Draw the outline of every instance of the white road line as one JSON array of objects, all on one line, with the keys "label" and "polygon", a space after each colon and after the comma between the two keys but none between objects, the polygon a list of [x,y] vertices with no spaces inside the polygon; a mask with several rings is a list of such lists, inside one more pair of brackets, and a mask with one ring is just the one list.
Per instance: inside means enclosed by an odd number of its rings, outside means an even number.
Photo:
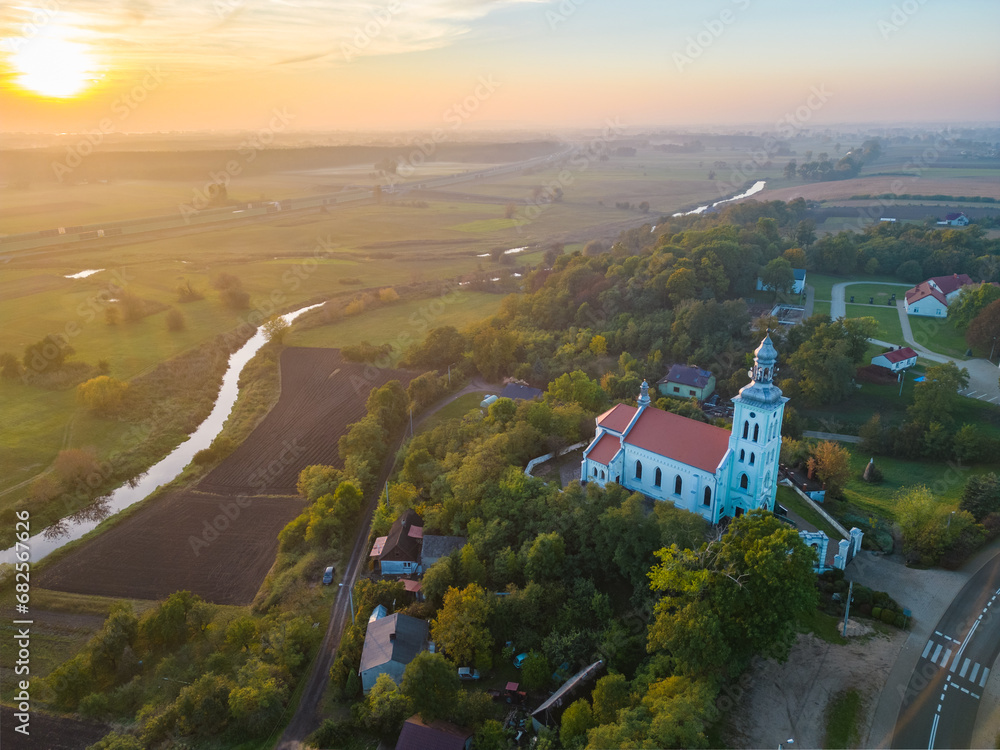
[{"label": "white road line", "polygon": [[971,693],[970,692],[969,690],[963,687],[959,689],[961,690],[961,691],[967,694]]},{"label": "white road line", "polygon": [[980,668],[979,662],[975,663],[972,671],[969,677],[970,682],[975,682],[978,673]]},{"label": "white road line", "polygon": [[932,663],[937,663],[938,656],[939,656],[942,650],[942,645],[938,644],[935,649],[933,655],[931,659]]},{"label": "white road line", "polygon": [[961,656],[962,656],[967,645],[977,628],[981,620],[982,619],[978,619],[972,626],[969,632],[965,638],[960,648],[956,657],[956,663]]},{"label": "white road line", "polygon": [[981,679],[978,683],[980,687],[984,687],[989,675],[990,669],[986,667],[983,668]]},{"label": "white road line", "polygon": [[945,668],[952,653],[952,649],[947,649],[939,665],[941,668]]},{"label": "white road line", "polygon": [[999,397],[994,397],[989,399],[988,401],[991,402],[996,401]]},{"label": "white road line", "polygon": [[974,698],[978,700],[980,697],[978,694],[972,693],[970,691],[970,695]]},{"label": "white road line", "polygon": [[922,658],[926,658],[931,648],[934,644],[933,640],[929,640],[922,654]]},{"label": "white road line", "polygon": [[944,634],[939,631],[935,630],[934,633],[936,635],[943,637],[945,637]]},{"label": "white road line", "polygon": [[[962,667],[959,674],[960,677],[964,678],[971,663],[971,659],[966,658]],[[956,658],[956,662],[958,661]]]}]

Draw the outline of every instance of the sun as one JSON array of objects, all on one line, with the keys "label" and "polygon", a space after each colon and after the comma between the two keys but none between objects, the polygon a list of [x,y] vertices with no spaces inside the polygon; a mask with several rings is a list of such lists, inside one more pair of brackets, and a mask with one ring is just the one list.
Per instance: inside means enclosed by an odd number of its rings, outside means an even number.
[{"label": "sun", "polygon": [[97,62],[86,45],[68,38],[66,32],[60,29],[47,29],[49,33],[41,34],[32,39],[14,54],[11,61],[18,74],[15,79],[18,85],[41,96],[57,98],[68,98],[78,95],[92,83],[97,74],[98,67]]}]

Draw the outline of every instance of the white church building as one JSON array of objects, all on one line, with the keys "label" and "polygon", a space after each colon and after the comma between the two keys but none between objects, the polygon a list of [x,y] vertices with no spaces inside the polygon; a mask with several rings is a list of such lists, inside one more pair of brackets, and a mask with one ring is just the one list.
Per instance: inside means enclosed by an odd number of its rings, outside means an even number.
[{"label": "white church building", "polygon": [[778,354],[768,334],[755,352],[755,365],[750,372],[751,380],[734,399],[733,427],[731,431],[651,407],[648,382],[643,381],[637,407],[620,404],[597,417],[597,434],[585,450],[581,464],[581,480],[604,486],[609,481],[700,515],[715,525],[724,517],[737,517],[752,509],[774,510],[784,405],[788,400],[773,382]]}]

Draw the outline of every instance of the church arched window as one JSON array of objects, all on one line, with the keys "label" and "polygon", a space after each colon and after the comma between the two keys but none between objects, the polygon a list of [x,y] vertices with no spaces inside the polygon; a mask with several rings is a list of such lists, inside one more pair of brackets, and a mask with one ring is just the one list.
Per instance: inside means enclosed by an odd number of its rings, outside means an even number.
[{"label": "church arched window", "polygon": [[641,461],[637,461],[635,468],[635,478],[641,480],[642,478],[642,466]]},{"label": "church arched window", "polygon": [[596,477],[598,473],[598,469],[595,467],[594,466],[592,474],[595,478]]},{"label": "church arched window", "polygon": [[703,504],[706,506],[710,505],[711,499],[711,487],[705,487],[704,493]]},{"label": "church arched window", "polygon": [[605,473],[603,469],[600,472],[600,477],[602,480],[605,479]]},{"label": "church arched window", "polygon": [[751,452],[750,457],[749,464],[754,466],[755,462],[755,453]]},{"label": "church arched window", "polygon": [[682,491],[682,479],[679,475],[675,477],[674,490],[674,494],[680,495]]},{"label": "church arched window", "polygon": [[740,488],[745,490],[748,489],[748,485],[749,481],[748,479],[748,475],[744,473],[740,478]]},{"label": "church arched window", "polygon": [[744,462],[745,460],[745,450],[741,449],[739,457],[739,462]]},{"label": "church arched window", "polygon": [[756,442],[758,441],[759,433],[759,423],[755,423],[754,428],[753,437],[753,441]]},{"label": "church arched window", "polygon": [[749,427],[749,422],[745,420],[744,424],[742,437],[745,439],[748,437]]},{"label": "church arched window", "polygon": [[657,468],[655,472],[654,485],[656,487],[660,487],[662,480],[662,472],[660,468]]}]

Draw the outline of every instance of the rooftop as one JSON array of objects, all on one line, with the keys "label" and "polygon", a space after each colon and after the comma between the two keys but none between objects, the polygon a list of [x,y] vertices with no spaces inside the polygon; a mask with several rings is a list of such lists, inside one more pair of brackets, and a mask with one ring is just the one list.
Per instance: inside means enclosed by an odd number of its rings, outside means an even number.
[{"label": "rooftop", "polygon": [[425,648],[428,637],[428,624],[422,620],[400,614],[393,614],[370,623],[367,628],[360,665],[361,672],[392,662],[406,665]]},{"label": "rooftop", "polygon": [[434,721],[426,724],[418,714],[412,717],[405,722],[396,745],[396,750],[462,750],[472,733],[445,721]]},{"label": "rooftop", "polygon": [[692,387],[702,388],[706,386],[713,375],[711,372],[694,366],[679,364],[674,364],[670,369],[667,375],[659,382],[663,383],[668,382],[677,383]]},{"label": "rooftop", "polygon": [[503,389],[500,394],[500,398],[509,398],[515,400],[533,400],[543,397],[543,391],[539,389],[514,383],[509,383]]},{"label": "rooftop", "polygon": [[902,347],[880,355],[885,357],[889,362],[894,363],[917,357],[917,353],[912,349],[908,347]]}]

